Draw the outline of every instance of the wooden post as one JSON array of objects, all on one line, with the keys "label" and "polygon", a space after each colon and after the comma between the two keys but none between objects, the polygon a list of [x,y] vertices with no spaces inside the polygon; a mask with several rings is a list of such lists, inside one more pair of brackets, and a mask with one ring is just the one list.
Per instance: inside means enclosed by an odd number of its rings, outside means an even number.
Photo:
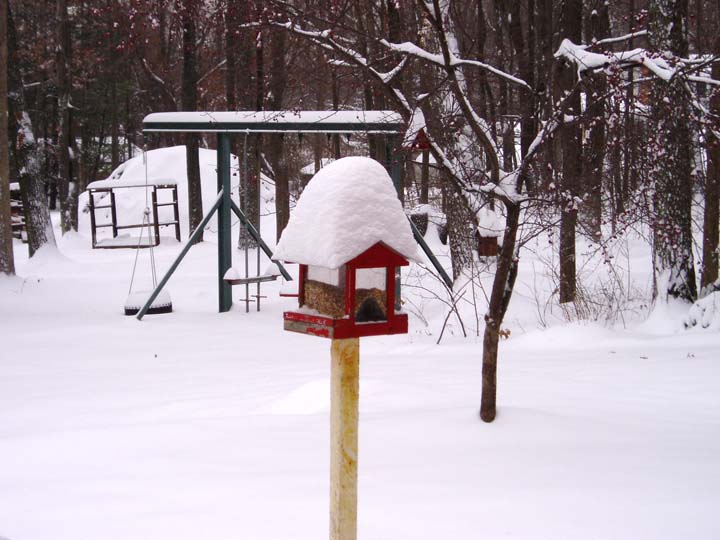
[{"label": "wooden post", "polygon": [[356,540],[357,532],[357,482],[358,428],[359,362],[359,338],[333,339],[331,343],[331,478],[330,501],[330,540]]}]

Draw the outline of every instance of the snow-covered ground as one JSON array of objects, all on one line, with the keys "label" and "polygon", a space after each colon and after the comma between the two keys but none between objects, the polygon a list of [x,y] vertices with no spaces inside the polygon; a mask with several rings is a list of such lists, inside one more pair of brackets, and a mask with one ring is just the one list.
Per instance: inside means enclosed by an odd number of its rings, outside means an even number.
[{"label": "snow-covered ground", "polygon": [[[329,341],[282,331],[282,312],[296,305],[294,299],[278,297],[279,283],[264,284],[262,311],[245,313],[242,287],[234,288],[234,310],[217,314],[216,239],[210,230],[204,243],[193,248],[169,285],[175,312],[137,320],[122,315],[135,253],[131,250],[92,250],[86,234],[66,234],[57,251],[45,250],[28,262],[24,245],[16,244],[18,277],[0,279],[0,537],[12,540],[217,539],[315,539],[327,537],[329,481]],[[540,239],[524,254],[517,289],[506,323],[511,336],[500,344],[498,417],[492,425],[478,420],[481,378],[481,339],[476,336],[475,309],[466,300],[474,293],[481,308],[493,276],[484,271],[480,286],[464,295],[460,308],[469,338],[463,338],[457,317],[451,317],[440,345],[435,345],[447,312],[440,284],[414,265],[405,280],[406,307],[411,313],[411,334],[361,340],[359,539],[397,539],[711,539],[720,538],[720,341],[717,331],[683,330],[681,309],[646,318],[647,308],[629,292],[648,288],[646,255],[639,242],[623,244],[636,255],[615,267],[628,291],[627,311],[610,327],[594,323],[566,323],[551,299],[550,251]],[[164,271],[181,247],[172,241],[155,249],[159,271]],[[139,254],[140,288],[149,284],[149,251]],[[583,272],[597,275],[592,288],[603,282],[590,256]],[[266,239],[274,240],[274,215],[263,222]],[[242,275],[242,251],[233,254]]]}]

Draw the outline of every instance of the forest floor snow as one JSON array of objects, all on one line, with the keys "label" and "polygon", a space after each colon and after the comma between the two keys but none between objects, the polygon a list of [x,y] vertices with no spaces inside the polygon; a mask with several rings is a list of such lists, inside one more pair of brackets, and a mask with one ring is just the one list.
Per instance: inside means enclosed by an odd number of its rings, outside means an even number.
[{"label": "forest floor snow", "polygon": [[[57,250],[46,249],[28,262],[24,247],[17,243],[18,277],[0,279],[0,536],[13,540],[238,539],[310,539],[327,538],[329,495],[329,341],[282,331],[282,312],[295,306],[295,299],[278,297],[279,283],[264,285],[262,311],[245,313],[242,287],[235,287],[233,311],[217,314],[216,247],[213,237],[193,248],[168,286],[175,309],[172,314],[148,316],[141,322],[122,315],[134,257],[133,250],[90,250],[87,236],[72,234],[64,236]],[[519,283],[515,314],[508,315],[513,334],[500,344],[498,418],[490,425],[478,420],[481,380],[481,337],[460,338],[457,326],[435,345],[443,310],[438,308],[428,326],[411,316],[411,334],[361,340],[359,487],[359,539],[674,539],[720,538],[720,343],[717,332],[683,331],[666,316],[624,329],[576,323],[532,325],[532,295],[522,296],[527,281]],[[160,272],[164,270],[180,248],[174,241],[155,250]],[[149,285],[148,251],[140,252],[137,279]]]}]

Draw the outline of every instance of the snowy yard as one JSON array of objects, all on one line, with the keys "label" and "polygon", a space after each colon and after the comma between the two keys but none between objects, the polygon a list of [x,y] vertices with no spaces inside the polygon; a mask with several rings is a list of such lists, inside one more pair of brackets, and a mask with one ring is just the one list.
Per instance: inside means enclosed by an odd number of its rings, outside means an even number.
[{"label": "snowy yard", "polygon": [[[59,252],[43,252],[29,262],[18,244],[18,278],[0,278],[0,331],[2,335],[0,391],[0,536],[13,540],[142,539],[314,539],[327,537],[329,434],[329,341],[282,331],[282,311],[294,306],[294,299],[277,297],[279,284],[265,285],[263,311],[246,314],[235,288],[233,312],[216,314],[216,251],[213,238],[194,249],[169,285],[176,312],[138,320],[121,315],[134,255],[133,250],[90,250],[88,237],[72,233],[61,240]],[[498,419],[491,425],[479,421],[481,341],[446,335],[441,344],[412,316],[410,334],[361,340],[359,539],[468,539],[483,538],[559,539],[720,538],[720,448],[719,345],[717,332],[685,331],[649,324],[614,330],[588,324],[556,324],[545,330],[512,323],[519,315],[508,315],[513,335],[501,344]],[[156,250],[162,272],[180,247],[172,242]],[[520,286],[516,305],[525,310]]]}]

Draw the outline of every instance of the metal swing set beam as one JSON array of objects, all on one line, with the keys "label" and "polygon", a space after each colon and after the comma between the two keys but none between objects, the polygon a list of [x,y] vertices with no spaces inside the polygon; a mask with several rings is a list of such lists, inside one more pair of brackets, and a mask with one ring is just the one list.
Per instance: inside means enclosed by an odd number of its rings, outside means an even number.
[{"label": "metal swing set beam", "polygon": [[[218,213],[218,312],[228,312],[232,306],[232,285],[223,277],[232,266],[231,212],[235,213],[244,227],[271,260],[272,252],[260,236],[257,230],[231,198],[231,151],[230,138],[233,133],[360,133],[384,135],[396,138],[403,134],[404,122],[398,113],[390,111],[230,111],[226,112],[186,112],[149,114],[143,121],[143,132],[201,132],[217,134],[217,182],[218,196],[210,210],[192,233],[183,248],[137,315],[138,321],[142,319],[213,215]],[[411,221],[412,230],[417,241],[447,285],[452,288],[452,281]],[[402,194],[402,164],[398,156],[392,156],[389,172],[400,197]],[[281,263],[274,261],[283,277],[291,282],[291,277]]]}]

